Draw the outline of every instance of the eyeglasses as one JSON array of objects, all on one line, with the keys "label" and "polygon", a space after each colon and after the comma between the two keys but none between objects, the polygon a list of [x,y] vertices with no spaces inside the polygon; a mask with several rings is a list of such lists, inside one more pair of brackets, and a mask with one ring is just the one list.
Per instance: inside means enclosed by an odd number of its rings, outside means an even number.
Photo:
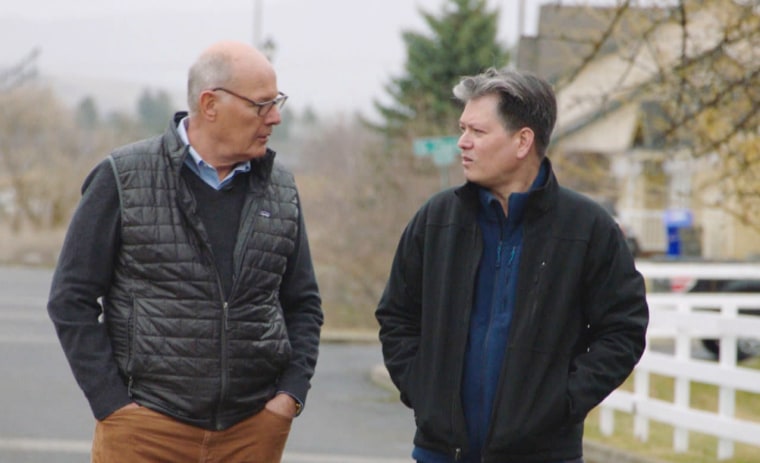
[{"label": "eyeglasses", "polygon": [[282,92],[278,92],[278,96],[271,100],[262,102],[255,101],[222,87],[217,87],[212,89],[212,91],[222,91],[238,98],[258,108],[258,116],[262,117],[267,115],[271,109],[271,108],[276,106],[278,110],[282,109],[288,97],[287,95]]}]

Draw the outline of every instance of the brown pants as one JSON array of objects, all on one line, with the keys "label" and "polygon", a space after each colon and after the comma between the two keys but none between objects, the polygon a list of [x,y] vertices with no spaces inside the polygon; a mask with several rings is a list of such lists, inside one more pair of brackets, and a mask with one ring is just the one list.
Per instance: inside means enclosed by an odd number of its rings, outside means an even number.
[{"label": "brown pants", "polygon": [[292,422],[291,418],[278,415],[265,409],[252,417],[222,431],[210,431],[185,424],[144,407],[120,410],[101,421],[97,422],[93,438],[92,463],[139,463],[143,462],[190,463],[280,463],[282,455]]}]

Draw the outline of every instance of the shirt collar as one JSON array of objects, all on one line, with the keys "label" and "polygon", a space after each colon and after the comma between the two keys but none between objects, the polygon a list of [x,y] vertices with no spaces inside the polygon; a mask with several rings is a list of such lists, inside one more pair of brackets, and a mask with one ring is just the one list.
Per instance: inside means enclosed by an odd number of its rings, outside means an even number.
[{"label": "shirt collar", "polygon": [[[548,174],[547,162],[542,162],[537,175],[527,192],[514,192],[507,198],[510,214],[508,220],[517,222],[521,221],[524,214],[525,205],[528,197],[531,192],[541,187],[545,184]],[[495,214],[497,210],[503,214],[501,204],[496,196],[487,189],[483,187],[478,187],[479,198],[482,209],[490,220],[499,220]]]},{"label": "shirt collar", "polygon": [[230,183],[235,175],[239,173],[248,172],[252,169],[250,161],[238,163],[226,177],[220,182],[216,169],[205,161],[203,159],[190,143],[187,131],[187,125],[189,121],[189,116],[186,116],[179,121],[177,128],[178,134],[183,143],[188,146],[189,156],[185,161],[186,165],[206,183],[213,188],[219,190]]}]

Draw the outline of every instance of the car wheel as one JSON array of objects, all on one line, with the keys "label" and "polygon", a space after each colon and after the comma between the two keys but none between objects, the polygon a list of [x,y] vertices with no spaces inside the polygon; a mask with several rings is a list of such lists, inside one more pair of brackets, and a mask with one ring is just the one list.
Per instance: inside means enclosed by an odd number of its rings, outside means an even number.
[{"label": "car wheel", "polygon": [[760,339],[754,338],[739,338],[737,341],[738,359],[742,360],[748,358],[755,357],[760,355]]},{"label": "car wheel", "polygon": [[701,342],[704,348],[711,354],[716,358],[718,358],[720,349],[719,346],[719,341],[714,339],[702,339]]},{"label": "car wheel", "polygon": [[[737,361],[741,361],[756,356],[760,356],[760,338],[737,338]],[[721,292],[752,293],[760,293],[760,281],[756,280],[738,280],[729,282],[721,288]],[[703,346],[717,358],[720,351],[720,341],[715,339],[706,339],[702,341]],[[743,314],[760,316],[760,312],[756,310],[739,311]]]},{"label": "car wheel", "polygon": [[[737,361],[741,361],[760,355],[760,339],[750,338],[739,338],[737,341]],[[703,347],[708,351],[716,358],[718,358],[720,353],[720,341],[713,339],[704,339],[702,342]]]}]

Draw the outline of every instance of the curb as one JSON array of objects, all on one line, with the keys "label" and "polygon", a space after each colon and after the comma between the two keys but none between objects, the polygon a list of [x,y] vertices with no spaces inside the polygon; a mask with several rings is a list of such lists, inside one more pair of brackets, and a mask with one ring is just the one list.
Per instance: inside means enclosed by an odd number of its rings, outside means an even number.
[{"label": "curb", "polygon": [[[638,455],[620,450],[597,442],[584,439],[583,444],[584,459],[585,463],[664,463],[663,461],[642,457]],[[370,371],[370,377],[373,382],[383,388],[394,392],[398,391],[392,382],[388,372],[384,365],[379,364],[373,366]]]},{"label": "curb", "polygon": [[332,343],[376,343],[379,345],[378,331],[362,330],[322,329],[320,337],[321,342]]},{"label": "curb", "polygon": [[640,456],[635,454],[611,447],[601,443],[584,439],[583,445],[584,459],[585,463],[608,463],[612,462],[617,463],[666,463],[661,460],[657,460]]}]

